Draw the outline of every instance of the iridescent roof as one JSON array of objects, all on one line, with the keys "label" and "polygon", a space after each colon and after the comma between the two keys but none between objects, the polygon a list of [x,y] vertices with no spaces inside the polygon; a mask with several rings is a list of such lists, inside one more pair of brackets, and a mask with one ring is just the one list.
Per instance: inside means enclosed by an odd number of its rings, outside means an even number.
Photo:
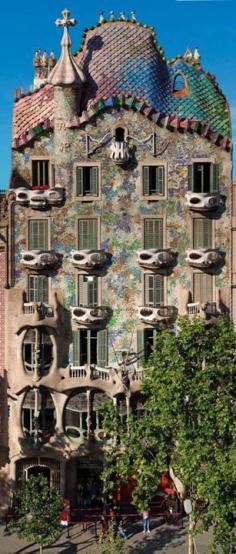
[{"label": "iridescent roof", "polygon": [[[110,21],[98,25],[94,28],[85,32],[81,51],[73,57],[85,76],[86,82],[82,85],[82,109],[87,114],[101,99],[105,100],[123,95],[127,97],[133,97],[158,112],[163,116],[167,115],[199,122],[222,136],[231,136],[230,117],[226,99],[213,78],[209,73],[204,72],[200,65],[179,56],[169,63],[164,56],[163,51],[156,42],[152,28],[135,22],[127,21]],[[19,99],[15,105],[14,116],[13,147],[18,147],[33,139],[34,129],[38,129],[39,123],[45,131],[45,109],[47,105],[47,121],[46,128],[53,125],[54,106],[53,101],[53,86],[48,84],[39,91]],[[186,95],[173,96],[173,87],[174,77],[179,71],[183,75],[187,85]],[[87,115],[81,122],[88,119]],[[78,116],[77,121],[79,126],[80,121]]]}]

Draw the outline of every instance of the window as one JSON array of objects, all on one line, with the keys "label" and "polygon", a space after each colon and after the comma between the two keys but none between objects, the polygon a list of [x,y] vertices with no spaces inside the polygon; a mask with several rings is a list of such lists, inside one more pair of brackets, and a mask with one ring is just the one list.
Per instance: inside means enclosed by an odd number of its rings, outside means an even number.
[{"label": "window", "polygon": [[46,219],[37,220],[33,219],[28,221],[28,244],[29,250],[48,250],[48,220]]},{"label": "window", "polygon": [[163,219],[159,218],[152,219],[150,218],[146,218],[148,219],[144,219],[144,249],[163,249]]},{"label": "window", "polygon": [[212,302],[213,294],[213,279],[212,275],[207,274],[203,273],[194,273],[193,276],[193,292],[194,302],[198,302],[203,305],[207,303],[208,302]]},{"label": "window", "polygon": [[153,350],[154,342],[155,344],[156,333],[156,329],[142,329],[137,331],[137,356],[138,366],[142,368],[142,363],[147,361]]},{"label": "window", "polygon": [[173,86],[173,95],[176,96],[182,96],[188,93],[188,90],[186,85],[186,81],[182,74],[180,73],[179,73],[175,76]]},{"label": "window", "polygon": [[28,373],[33,373],[35,369],[42,376],[47,374],[51,366],[53,359],[53,345],[50,337],[45,328],[42,327],[38,328],[29,328],[24,337],[22,348],[23,360],[25,371]]},{"label": "window", "polygon": [[99,330],[90,330],[82,329],[73,332],[73,366],[82,366],[86,364],[94,364],[100,367],[105,367],[108,363],[108,342],[107,329]]},{"label": "window", "polygon": [[152,165],[150,166],[143,166],[143,176],[142,174],[143,182],[143,193],[144,197],[149,196],[164,196],[165,192],[165,169],[163,165],[156,166]]},{"label": "window", "polygon": [[137,419],[141,418],[144,414],[145,413],[144,406],[145,399],[144,395],[138,392],[133,394],[130,399],[130,405],[131,411],[134,417]]},{"label": "window", "polygon": [[115,130],[115,141],[118,142],[123,142],[125,137],[125,130],[121,127],[117,127]]},{"label": "window", "polygon": [[219,192],[219,165],[207,162],[196,162],[189,166],[188,167],[188,186],[189,190],[198,193],[210,193]]},{"label": "window", "polygon": [[40,389],[34,389],[27,392],[23,403],[22,412],[22,425],[25,436],[33,437],[37,442],[47,442],[49,438],[53,435],[55,427],[55,409],[51,394],[44,387],[40,387]]},{"label": "window", "polygon": [[163,275],[149,274],[144,274],[144,302],[145,306],[150,306],[157,307],[164,304],[164,279]]},{"label": "window", "polygon": [[98,277],[94,275],[79,275],[78,280],[78,291],[79,301],[78,305],[86,307],[94,307],[98,306]]},{"label": "window", "polygon": [[41,302],[47,304],[48,302],[48,277],[43,275],[29,275],[28,278],[28,302]]},{"label": "window", "polygon": [[88,249],[89,250],[98,248],[98,224],[97,219],[89,219],[78,219],[78,250]]},{"label": "window", "polygon": [[64,426],[66,434],[73,440],[87,438],[93,438],[104,439],[102,409],[105,403],[111,401],[105,393],[99,390],[86,390],[82,388],[73,392],[72,393],[66,405],[64,413]]},{"label": "window", "polygon": [[32,187],[35,188],[45,188],[49,187],[49,160],[32,160]]},{"label": "window", "polygon": [[99,168],[96,166],[78,166],[76,169],[76,196],[86,197],[89,201],[89,197],[94,197],[98,196],[99,186]]},{"label": "window", "polygon": [[194,218],[193,221],[193,247],[194,249],[203,248],[211,248],[212,246],[212,221],[207,219],[199,218]]}]

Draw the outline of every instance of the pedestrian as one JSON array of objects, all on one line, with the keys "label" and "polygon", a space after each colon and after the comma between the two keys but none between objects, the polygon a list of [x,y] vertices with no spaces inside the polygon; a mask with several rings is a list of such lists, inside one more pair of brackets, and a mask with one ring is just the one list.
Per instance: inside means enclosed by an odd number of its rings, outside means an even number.
[{"label": "pedestrian", "polygon": [[150,513],[149,508],[147,508],[143,510],[143,533],[150,533]]}]

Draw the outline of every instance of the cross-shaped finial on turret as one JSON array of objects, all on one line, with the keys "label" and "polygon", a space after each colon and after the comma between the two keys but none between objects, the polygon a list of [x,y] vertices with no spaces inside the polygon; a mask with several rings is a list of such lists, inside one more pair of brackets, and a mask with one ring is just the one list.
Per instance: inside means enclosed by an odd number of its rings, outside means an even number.
[{"label": "cross-shaped finial on turret", "polygon": [[68,9],[64,9],[62,12],[63,19],[57,19],[55,23],[58,26],[64,26],[64,28],[68,28],[67,27],[76,25],[76,20],[75,18],[71,18],[70,20],[70,12]]}]

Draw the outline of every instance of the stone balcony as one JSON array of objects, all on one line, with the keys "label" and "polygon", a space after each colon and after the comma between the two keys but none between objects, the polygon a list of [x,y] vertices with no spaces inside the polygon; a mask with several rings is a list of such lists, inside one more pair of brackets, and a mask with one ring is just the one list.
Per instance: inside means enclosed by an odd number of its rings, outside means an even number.
[{"label": "stone balcony", "polygon": [[109,256],[108,253],[103,250],[72,250],[71,255],[71,262],[73,266],[79,269],[83,269],[87,271],[92,270],[98,270],[102,268],[106,265]]},{"label": "stone balcony", "polygon": [[186,197],[186,206],[192,210],[200,212],[217,210],[222,204],[222,200],[219,193],[203,193],[191,192],[187,192]]},{"label": "stone balcony", "polygon": [[31,251],[26,251],[22,253],[21,262],[22,265],[27,268],[37,270],[41,270],[51,268],[57,265],[59,260],[58,259],[58,255],[52,250],[29,250]]},{"label": "stone balcony", "polygon": [[61,382],[60,390],[65,390],[81,386],[85,387],[96,388],[109,392],[114,396],[119,393],[129,389],[131,393],[137,392],[140,388],[140,386],[145,370],[141,368],[128,368],[127,373],[128,381],[123,379],[123,376],[121,368],[117,368],[112,367],[108,368],[103,368],[92,365],[88,365],[80,366],[72,363],[66,368],[64,378]]},{"label": "stone balcony", "polygon": [[146,249],[138,252],[138,258],[137,260],[140,266],[146,269],[152,269],[152,270],[172,267],[176,265],[178,253],[172,249],[168,248],[169,249]]},{"label": "stone balcony", "polygon": [[18,203],[22,206],[29,206],[34,209],[41,209],[46,208],[52,206],[57,206],[61,205],[64,199],[64,188],[58,186],[53,189],[48,188],[46,189],[38,189],[34,190],[25,188],[21,188],[15,189],[16,201]]},{"label": "stone balcony", "polygon": [[24,302],[25,294],[23,291],[22,296],[22,303],[16,319],[17,334],[22,328],[30,326],[30,327],[34,326],[37,327],[42,326],[51,327],[57,329],[59,319],[58,306],[59,308],[56,292],[53,296],[53,302],[50,304],[39,302]]},{"label": "stone balcony", "polygon": [[175,321],[177,314],[177,310],[174,306],[170,305],[158,307],[147,306],[143,306],[138,308],[138,316],[141,321],[148,324],[152,325],[156,325],[162,322],[165,323],[172,323]]},{"label": "stone balcony", "polygon": [[107,319],[109,314],[108,308],[103,306],[93,307],[83,307],[77,306],[79,307],[71,307],[72,320],[76,322],[77,324],[82,325],[87,327],[104,323]]},{"label": "stone balcony", "polygon": [[225,255],[218,248],[212,249],[203,249],[200,248],[196,249],[188,249],[186,252],[186,260],[189,264],[191,266],[198,268],[204,268],[209,269],[223,264]]}]

